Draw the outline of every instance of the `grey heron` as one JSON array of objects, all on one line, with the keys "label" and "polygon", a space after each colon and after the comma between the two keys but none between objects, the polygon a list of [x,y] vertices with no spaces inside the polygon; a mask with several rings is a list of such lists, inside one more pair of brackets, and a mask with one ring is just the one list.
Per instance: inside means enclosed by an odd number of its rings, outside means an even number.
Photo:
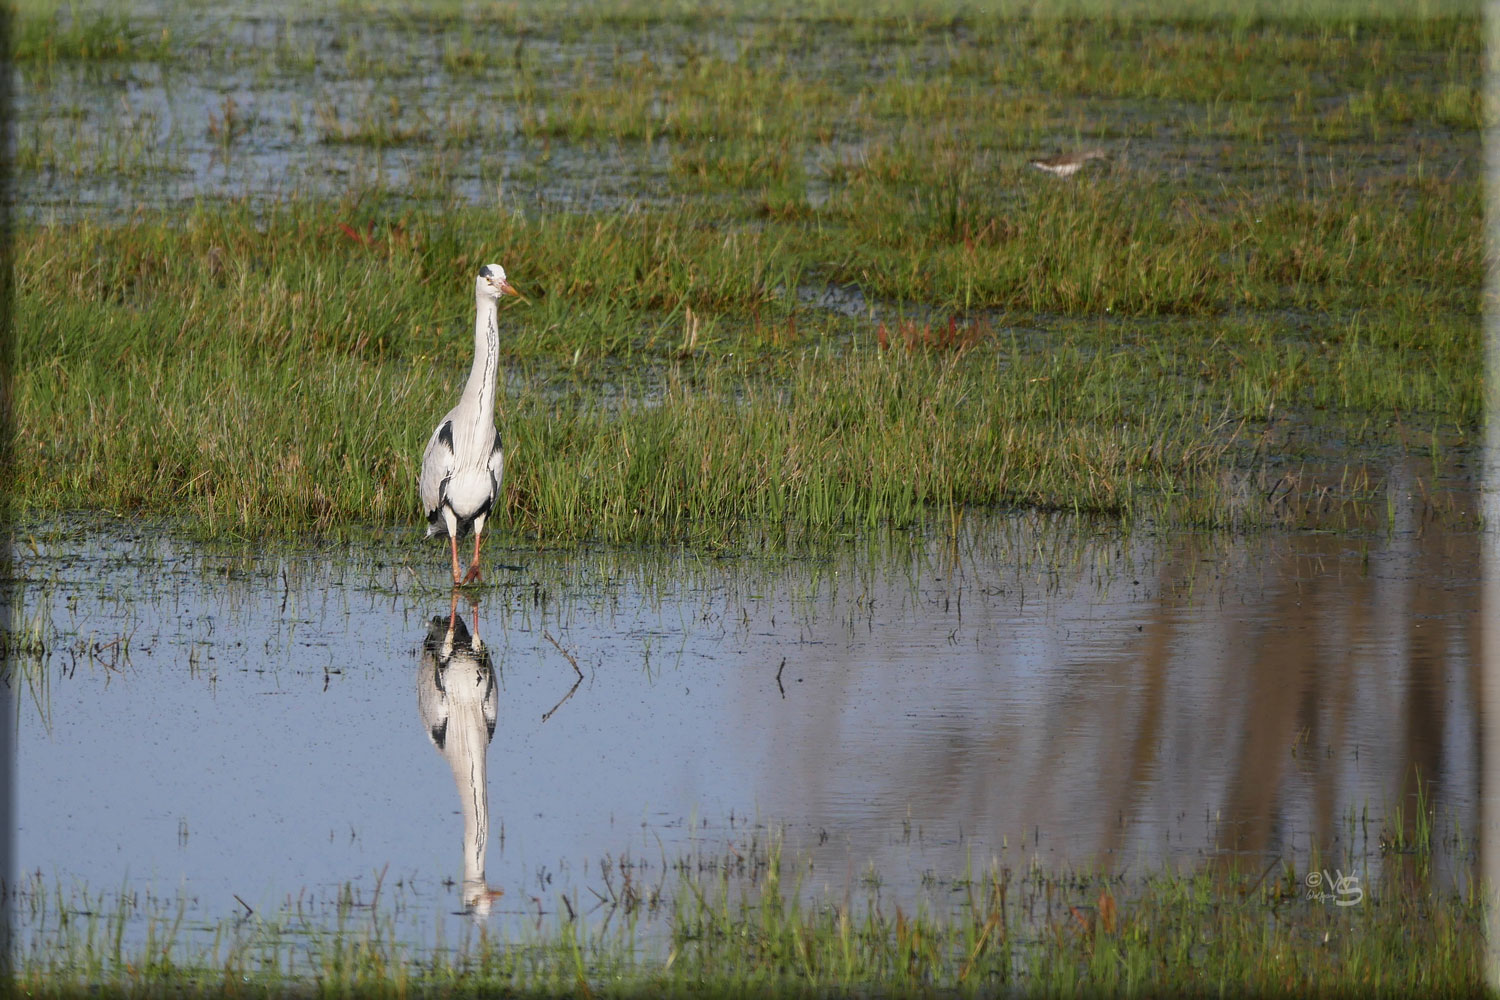
[{"label": "grey heron", "polygon": [[[494,423],[494,401],[498,363],[497,303],[506,295],[522,297],[508,282],[504,269],[495,263],[480,267],[476,280],[475,354],[470,374],[458,404],[444,416],[432,434],[425,449],[418,481],[420,497],[428,521],[427,536],[446,534],[450,543],[453,582],[456,587],[480,578],[480,549],[484,525],[500,495],[503,464],[501,440]],[[474,537],[473,557],[466,573],[460,573],[457,540],[472,529]]]}]

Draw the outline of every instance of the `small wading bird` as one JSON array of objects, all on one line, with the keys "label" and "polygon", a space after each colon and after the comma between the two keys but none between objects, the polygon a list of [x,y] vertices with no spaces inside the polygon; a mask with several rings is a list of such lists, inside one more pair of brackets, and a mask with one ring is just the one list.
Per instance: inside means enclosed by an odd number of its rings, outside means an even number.
[{"label": "small wading bird", "polygon": [[[523,297],[508,283],[504,269],[496,264],[481,266],[476,281],[475,355],[469,377],[458,403],[439,423],[426,446],[418,482],[420,497],[428,521],[427,536],[446,534],[450,543],[453,582],[456,587],[480,579],[479,559],[483,528],[500,493],[503,465],[502,444],[494,423],[494,400],[498,362],[497,302],[504,295]],[[457,546],[459,537],[473,530],[474,551],[467,573],[461,573]]]},{"label": "small wading bird", "polygon": [[1047,158],[1033,159],[1029,161],[1033,167],[1060,177],[1069,177],[1076,173],[1092,160],[1102,160],[1107,158],[1103,151],[1094,149],[1076,153],[1062,154]]}]

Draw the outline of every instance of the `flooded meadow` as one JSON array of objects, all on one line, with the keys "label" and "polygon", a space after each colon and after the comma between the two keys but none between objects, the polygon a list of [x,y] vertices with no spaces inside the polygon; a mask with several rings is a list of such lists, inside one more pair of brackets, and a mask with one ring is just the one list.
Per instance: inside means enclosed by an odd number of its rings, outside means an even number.
[{"label": "flooded meadow", "polygon": [[[1038,9],[656,7],[628,0],[566,8],[356,1],[314,11],[287,4],[22,5],[12,27],[16,362],[6,401],[14,427],[2,652],[16,832],[4,892],[18,977],[42,992],[82,988],[634,989],[1153,990],[1469,987],[1477,980],[1481,586],[1482,30],[1476,10],[1440,4],[1410,19],[1338,3],[1286,13]],[[494,260],[526,295],[494,320],[505,469],[480,587],[449,588],[447,548],[421,536],[414,483],[422,447],[469,366],[473,271]],[[1087,157],[1065,178],[1033,166],[1065,152]]]}]

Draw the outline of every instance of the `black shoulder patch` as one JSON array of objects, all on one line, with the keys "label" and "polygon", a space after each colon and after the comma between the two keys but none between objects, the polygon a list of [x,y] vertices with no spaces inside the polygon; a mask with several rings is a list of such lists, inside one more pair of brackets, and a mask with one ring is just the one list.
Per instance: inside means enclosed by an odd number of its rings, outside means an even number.
[{"label": "black shoulder patch", "polygon": [[[470,524],[481,515],[487,517],[489,516],[492,509],[494,500],[498,492],[498,485],[491,474],[492,488],[490,496],[486,497],[482,505],[463,523],[466,525]],[[467,531],[467,526],[462,530]]]},{"label": "black shoulder patch", "polygon": [[438,749],[442,751],[445,747],[447,722],[445,719],[440,725],[432,727],[429,733],[431,739]]},{"label": "black shoulder patch", "polygon": [[492,453],[502,451],[502,439],[499,431],[497,428],[495,435],[492,448]]},{"label": "black shoulder patch", "polygon": [[442,479],[438,487],[438,505],[426,514],[430,525],[443,526],[446,535],[446,522],[441,514],[447,501],[447,487],[452,477],[451,474]]},{"label": "black shoulder patch", "polygon": [[447,446],[450,451],[454,450],[454,445],[451,421],[445,421],[440,427],[438,433],[438,441]]}]

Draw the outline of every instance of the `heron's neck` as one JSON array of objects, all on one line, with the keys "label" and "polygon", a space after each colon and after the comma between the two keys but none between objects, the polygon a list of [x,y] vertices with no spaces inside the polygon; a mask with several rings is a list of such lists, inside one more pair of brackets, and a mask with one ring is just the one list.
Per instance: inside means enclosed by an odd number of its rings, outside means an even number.
[{"label": "heron's neck", "polygon": [[498,361],[497,307],[495,301],[484,297],[478,297],[475,333],[475,353],[472,368],[463,395],[466,401],[471,399],[476,401],[479,420],[485,424],[493,425],[493,411]]},{"label": "heron's neck", "polygon": [[[485,861],[488,839],[488,810],[486,752],[485,735],[483,729],[476,728],[458,735],[463,742],[450,757],[449,762],[456,780],[462,808],[464,831],[463,839],[464,875],[465,885],[476,882],[482,886],[485,879]],[[482,726],[482,718],[474,721]]]}]

